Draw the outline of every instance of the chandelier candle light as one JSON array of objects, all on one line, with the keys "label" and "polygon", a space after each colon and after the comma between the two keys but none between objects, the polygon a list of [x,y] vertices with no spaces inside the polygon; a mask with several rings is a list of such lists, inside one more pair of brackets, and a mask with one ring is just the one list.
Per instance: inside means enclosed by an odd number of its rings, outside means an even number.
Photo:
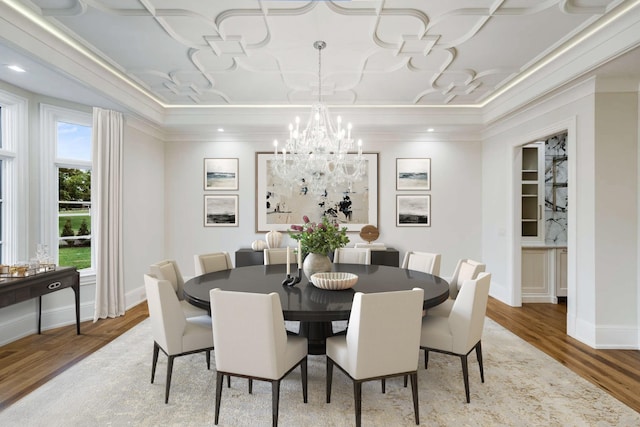
[{"label": "chandelier candle light", "polygon": [[278,147],[278,141],[274,140],[274,155],[273,170],[284,182],[304,184],[313,195],[326,194],[326,190],[330,187],[335,190],[342,185],[347,184],[350,189],[352,183],[361,179],[365,170],[365,162],[362,155],[362,140],[357,141],[357,154],[348,155],[354,148],[354,141],[351,137],[351,122],[344,129],[340,115],[336,119],[337,127],[333,126],[327,106],[322,103],[321,52],[326,46],[325,41],[316,41],[313,46],[318,50],[318,102],[313,105],[311,113],[305,129],[300,131],[300,118],[296,116],[295,125],[289,123],[289,137],[280,151]]}]

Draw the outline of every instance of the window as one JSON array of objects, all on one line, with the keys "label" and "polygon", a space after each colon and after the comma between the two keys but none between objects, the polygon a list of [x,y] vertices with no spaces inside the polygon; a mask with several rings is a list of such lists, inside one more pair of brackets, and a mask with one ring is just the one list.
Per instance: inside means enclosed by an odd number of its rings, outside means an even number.
[{"label": "window", "polygon": [[91,233],[92,227],[92,196],[91,192],[92,146],[91,114],[74,111],[51,106],[43,105],[43,141],[46,145],[45,149],[50,155],[47,168],[50,179],[47,192],[55,197],[49,196],[45,202],[50,208],[48,217],[44,220],[49,223],[53,220],[54,224],[49,227],[49,241],[53,242],[53,249],[50,254],[60,266],[74,266],[85,273],[93,272],[94,260],[94,240]]},{"label": "window", "polygon": [[27,110],[27,100],[0,90],[0,264],[12,264],[28,259],[28,242],[19,236],[26,236],[28,204],[28,179],[18,179],[27,176],[27,145],[28,141]]}]

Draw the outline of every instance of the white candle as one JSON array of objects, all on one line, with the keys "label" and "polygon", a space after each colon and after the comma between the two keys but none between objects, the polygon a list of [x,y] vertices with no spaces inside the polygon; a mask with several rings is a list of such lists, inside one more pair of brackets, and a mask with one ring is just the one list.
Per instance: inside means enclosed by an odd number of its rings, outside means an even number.
[{"label": "white candle", "polygon": [[287,247],[286,256],[286,271],[287,275],[290,275],[290,249],[291,248]]},{"label": "white candle", "polygon": [[277,157],[278,147],[278,141],[276,140],[275,139],[273,143],[274,147],[274,155],[276,155]]},{"label": "white candle", "polygon": [[302,242],[298,241],[298,255],[297,259],[298,269],[300,269],[302,268],[301,247],[301,243]]}]

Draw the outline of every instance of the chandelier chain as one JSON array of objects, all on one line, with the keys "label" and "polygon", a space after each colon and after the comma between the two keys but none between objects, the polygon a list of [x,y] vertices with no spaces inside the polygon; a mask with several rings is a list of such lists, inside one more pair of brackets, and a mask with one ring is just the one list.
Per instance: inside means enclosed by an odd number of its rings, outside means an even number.
[{"label": "chandelier chain", "polygon": [[318,98],[318,102],[321,103],[322,101],[322,85],[321,74],[322,70],[321,65],[321,57],[322,47],[320,44],[317,49],[318,49]]}]

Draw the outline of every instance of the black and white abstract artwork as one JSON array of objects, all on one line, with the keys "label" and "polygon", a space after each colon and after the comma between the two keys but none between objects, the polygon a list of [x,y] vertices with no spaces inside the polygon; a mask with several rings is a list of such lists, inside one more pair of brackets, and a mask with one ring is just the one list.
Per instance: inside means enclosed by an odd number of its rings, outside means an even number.
[{"label": "black and white abstract artwork", "polygon": [[396,158],[396,190],[425,191],[429,191],[431,188],[431,158]]},{"label": "black and white abstract artwork", "polygon": [[430,206],[430,195],[397,195],[397,215],[396,226],[420,226],[425,227],[431,225]]},{"label": "black and white abstract artwork", "polygon": [[377,226],[378,182],[378,161],[376,153],[363,153],[366,165],[362,179],[351,183],[345,183],[335,188],[328,188],[321,194],[313,194],[304,180],[297,182],[286,182],[273,172],[273,154],[265,153],[257,153],[256,182],[257,199],[256,218],[256,232],[264,232],[272,230],[289,231],[292,224],[301,225],[306,214],[312,222],[320,222],[323,216],[327,216],[349,231],[359,231],[365,224]]},{"label": "black and white abstract artwork", "polygon": [[238,226],[238,195],[205,195],[204,202],[204,227],[221,226]]}]

